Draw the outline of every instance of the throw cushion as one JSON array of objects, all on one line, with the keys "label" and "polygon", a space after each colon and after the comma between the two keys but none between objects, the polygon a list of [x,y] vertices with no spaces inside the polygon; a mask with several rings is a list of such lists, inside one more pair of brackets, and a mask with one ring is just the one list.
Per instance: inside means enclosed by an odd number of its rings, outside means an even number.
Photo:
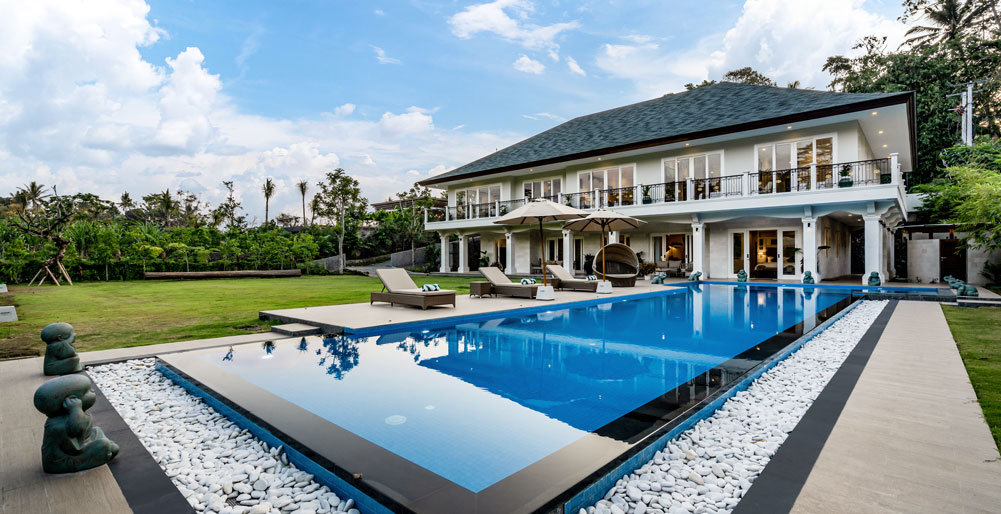
[{"label": "throw cushion", "polygon": [[528,285],[537,283],[536,282],[536,280],[532,278],[525,278],[521,279],[521,284]]},{"label": "throw cushion", "polygon": [[440,291],[440,286],[437,284],[425,284],[421,287],[422,291]]},{"label": "throw cushion", "polygon": [[596,281],[597,279],[598,278],[594,275],[587,275],[585,278],[586,280],[591,281]]}]

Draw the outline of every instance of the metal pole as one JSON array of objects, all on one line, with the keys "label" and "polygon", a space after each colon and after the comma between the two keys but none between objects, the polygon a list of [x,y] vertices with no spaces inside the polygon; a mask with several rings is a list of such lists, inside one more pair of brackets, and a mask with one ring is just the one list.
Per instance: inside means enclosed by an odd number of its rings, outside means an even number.
[{"label": "metal pole", "polygon": [[974,108],[973,95],[973,82],[967,82],[967,93],[966,95],[967,107],[964,112],[966,116],[966,132],[968,140],[967,145],[972,147],[974,139],[973,108]]}]

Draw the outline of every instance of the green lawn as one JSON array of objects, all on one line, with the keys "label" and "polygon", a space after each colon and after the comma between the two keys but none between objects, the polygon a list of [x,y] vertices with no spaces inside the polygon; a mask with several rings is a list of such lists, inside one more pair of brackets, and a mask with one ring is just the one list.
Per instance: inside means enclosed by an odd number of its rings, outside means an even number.
[{"label": "green lawn", "polygon": [[948,306],[942,306],[943,310],[967,370],[985,417],[997,444],[1001,447],[1001,307],[981,307],[975,308]]},{"label": "green lawn", "polygon": [[[258,320],[258,311],[263,310],[361,302],[367,301],[370,292],[382,289],[378,278],[350,276],[307,276],[295,278],[260,279],[251,278],[186,281],[93,282],[59,287],[47,285],[39,287],[9,286],[10,293],[0,295],[0,305],[15,305],[20,322],[0,323],[0,359],[43,354],[44,346],[38,337],[42,327],[53,322],[68,322],[74,326],[78,337],[77,344],[79,350],[94,350],[244,334],[269,330],[270,325]],[[469,277],[414,277],[417,284],[438,283],[444,288],[468,292]]]}]

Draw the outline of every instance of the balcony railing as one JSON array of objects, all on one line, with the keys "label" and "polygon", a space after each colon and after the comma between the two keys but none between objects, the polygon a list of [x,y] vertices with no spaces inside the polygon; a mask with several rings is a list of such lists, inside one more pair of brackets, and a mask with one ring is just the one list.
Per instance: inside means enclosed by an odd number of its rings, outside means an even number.
[{"label": "balcony railing", "polygon": [[[813,165],[790,169],[732,175],[611,189],[560,194],[544,197],[550,200],[583,210],[663,203],[681,202],[776,194],[793,194],[803,192],[862,187],[884,184],[895,184],[904,192],[904,182],[895,154],[888,158],[824,165]],[[502,216],[528,202],[530,198],[448,207],[443,211],[429,212],[428,221],[447,221],[495,217]]]}]

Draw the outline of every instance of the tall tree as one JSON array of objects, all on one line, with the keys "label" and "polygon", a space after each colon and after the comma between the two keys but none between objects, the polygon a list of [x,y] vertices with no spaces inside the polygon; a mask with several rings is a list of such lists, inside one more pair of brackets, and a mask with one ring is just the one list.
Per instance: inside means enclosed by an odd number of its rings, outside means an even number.
[{"label": "tall tree", "polygon": [[269,220],[269,204],[270,200],[275,193],[276,187],[274,182],[271,177],[267,177],[265,182],[262,187],[262,191],[264,195],[266,203],[265,206],[265,220],[264,224],[267,225]]},{"label": "tall tree", "polygon": [[48,196],[46,187],[32,180],[30,183],[25,185],[20,191],[25,202],[25,207],[29,207],[33,210],[37,210],[39,206]]},{"label": "tall tree", "polygon": [[246,215],[239,214],[243,209],[241,203],[236,198],[234,185],[234,181],[223,181],[223,185],[227,190],[227,199],[211,212],[212,223],[216,226],[225,223],[226,230],[230,232],[235,231],[241,231],[246,228]]},{"label": "tall tree", "polygon": [[399,202],[394,214],[397,219],[397,224],[405,239],[410,244],[411,254],[411,265],[416,265],[416,250],[417,242],[421,240],[425,233],[424,214],[426,210],[433,206],[432,191],[415,183],[410,190],[396,195]]},{"label": "tall tree", "polygon": [[320,191],[317,195],[318,201],[318,212],[320,216],[336,221],[338,226],[337,236],[338,242],[338,253],[340,255],[339,270],[343,274],[345,259],[344,248],[344,242],[347,232],[347,224],[350,220],[356,226],[362,217],[367,206],[367,200],[361,195],[358,181],[350,176],[340,167],[331,172],[327,172],[325,180],[318,183]]},{"label": "tall tree", "polygon": [[306,196],[309,187],[308,183],[306,179],[302,179],[296,183],[296,186],[301,195],[302,199],[302,221],[305,226],[307,220],[306,213]]},{"label": "tall tree", "polygon": [[[758,85],[763,85],[777,87],[777,83],[763,74],[749,67],[745,67],[732,70],[723,75],[722,82],[729,82]],[[698,84],[689,83],[684,86],[687,90],[692,90],[698,88],[716,84],[717,80],[704,80]],[[799,81],[789,82],[789,88],[799,88]]]},{"label": "tall tree", "polygon": [[952,42],[962,38],[978,27],[985,28],[987,20],[985,14],[991,13],[991,7],[996,10],[996,0],[979,1],[975,0],[904,0],[905,14],[902,19],[917,18],[923,23],[915,25],[907,31],[905,45],[924,46]]}]

